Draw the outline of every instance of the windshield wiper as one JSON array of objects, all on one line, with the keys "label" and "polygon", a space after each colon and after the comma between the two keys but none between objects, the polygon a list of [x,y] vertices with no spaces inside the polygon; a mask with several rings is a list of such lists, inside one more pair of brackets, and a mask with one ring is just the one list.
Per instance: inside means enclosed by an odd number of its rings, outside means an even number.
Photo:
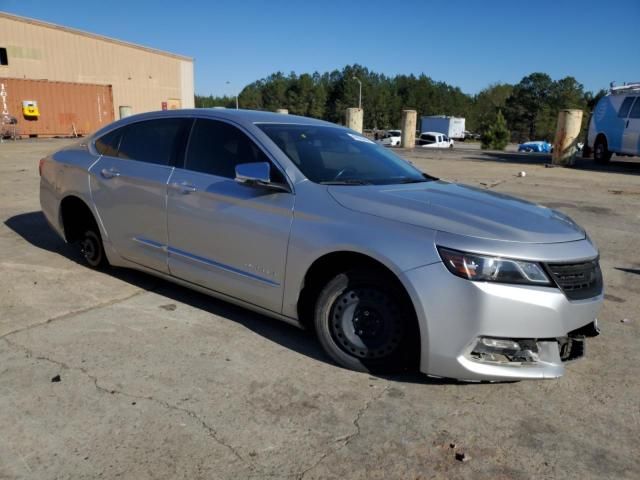
[{"label": "windshield wiper", "polygon": [[325,185],[371,185],[371,182],[365,181],[367,180],[355,179],[346,179],[344,180],[339,180],[325,181],[319,182],[320,184]]},{"label": "windshield wiper", "polygon": [[397,177],[390,179],[392,184],[402,184],[417,183],[421,183],[431,181],[431,179],[429,178],[423,177],[419,178],[413,177]]},{"label": "windshield wiper", "polygon": [[415,178],[405,177],[407,178],[403,178],[396,180],[398,181],[394,181],[394,183],[406,184],[411,183],[420,183],[429,181],[425,178]]}]

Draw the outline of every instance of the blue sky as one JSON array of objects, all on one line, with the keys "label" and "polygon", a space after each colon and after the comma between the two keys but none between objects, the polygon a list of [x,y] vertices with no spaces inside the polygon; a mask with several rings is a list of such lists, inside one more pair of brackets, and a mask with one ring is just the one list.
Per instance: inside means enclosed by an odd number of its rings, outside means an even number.
[{"label": "blue sky", "polygon": [[372,70],[390,75],[401,73],[424,73],[433,78],[458,86],[468,93],[475,93],[493,82],[516,82],[533,71],[547,72],[555,79],[571,75],[591,90],[607,87],[610,81],[640,81],[640,1],[543,0],[533,1],[433,1],[263,0],[156,1],[0,0],[0,10],[56,23],[194,57],[196,92],[202,94],[231,94],[253,81],[278,71],[299,73],[340,69],[347,64],[358,63]]}]

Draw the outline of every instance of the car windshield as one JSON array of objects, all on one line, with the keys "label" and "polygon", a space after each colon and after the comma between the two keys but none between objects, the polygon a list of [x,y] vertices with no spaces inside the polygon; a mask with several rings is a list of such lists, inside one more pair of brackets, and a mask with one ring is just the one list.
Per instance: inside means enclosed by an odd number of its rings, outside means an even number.
[{"label": "car windshield", "polygon": [[287,124],[257,124],[259,128],[268,135],[309,180],[322,184],[356,185],[373,184],[377,185],[422,182],[433,179],[418,170],[406,161],[372,141],[356,133],[343,128],[326,126]]}]

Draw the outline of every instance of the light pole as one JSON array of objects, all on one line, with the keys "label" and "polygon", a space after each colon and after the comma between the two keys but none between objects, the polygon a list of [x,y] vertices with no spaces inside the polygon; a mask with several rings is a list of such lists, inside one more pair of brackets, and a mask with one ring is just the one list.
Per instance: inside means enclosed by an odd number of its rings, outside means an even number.
[{"label": "light pole", "polygon": [[361,109],[362,91],[362,83],[359,78],[354,75],[353,78],[355,80],[359,83],[359,104],[358,108]]},{"label": "light pole", "polygon": [[[234,96],[235,96],[235,106],[236,110],[239,109],[238,96],[237,92]],[[226,81],[226,84],[229,85],[230,85],[230,81]]]}]

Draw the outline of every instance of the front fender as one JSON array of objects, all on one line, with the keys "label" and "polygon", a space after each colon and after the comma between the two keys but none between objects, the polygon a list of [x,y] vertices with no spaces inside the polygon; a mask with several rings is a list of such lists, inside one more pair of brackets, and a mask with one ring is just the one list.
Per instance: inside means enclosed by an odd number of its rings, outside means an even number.
[{"label": "front fender", "polygon": [[328,254],[338,252],[351,252],[364,255],[384,265],[400,279],[402,272],[424,265],[441,261],[434,244],[436,232],[432,230],[349,210],[341,206],[323,190],[314,201],[314,195],[299,195],[292,225],[288,249],[282,314],[294,318],[298,317],[297,305],[306,274],[315,261]]}]

